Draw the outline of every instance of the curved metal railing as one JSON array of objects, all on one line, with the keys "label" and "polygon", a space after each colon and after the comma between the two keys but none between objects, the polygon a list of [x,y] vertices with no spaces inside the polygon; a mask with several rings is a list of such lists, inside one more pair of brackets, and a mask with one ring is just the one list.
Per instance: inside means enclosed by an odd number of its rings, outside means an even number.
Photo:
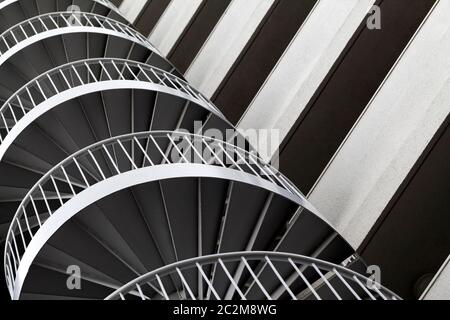
[{"label": "curved metal railing", "polygon": [[[147,300],[202,300],[206,299],[223,300],[237,299],[248,300],[245,289],[249,282],[256,282],[260,295],[268,300],[272,300],[271,289],[267,284],[274,282],[257,277],[258,270],[263,266],[267,266],[271,273],[270,279],[283,286],[286,291],[286,299],[297,300],[324,300],[328,299],[339,300],[401,300],[397,295],[375,282],[355,272],[344,267],[309,257],[286,253],[272,252],[235,252],[201,257],[175,263],[153,271],[130,282],[108,296],[105,300],[125,300],[129,298]],[[224,275],[220,282],[216,282],[210,271],[216,267],[222,271]],[[297,276],[297,282],[287,285],[284,274],[292,275],[293,271]],[[243,264],[245,271],[242,275],[236,276],[235,269],[237,264]],[[233,293],[227,298],[225,294],[231,289]]]},{"label": "curved metal railing", "polygon": [[101,82],[129,80],[149,83],[161,86],[167,89],[174,89],[211,112],[224,118],[221,112],[207,99],[198,91],[183,80],[166,71],[151,66],[146,64],[122,59],[98,58],[93,59],[88,59],[70,63],[60,66],[42,74],[25,85],[10,97],[0,108],[0,127],[5,129],[3,136],[0,131],[0,143],[1,145],[6,137],[17,123],[29,112],[52,97],[71,89],[89,84]]},{"label": "curved metal railing", "polygon": [[141,44],[153,51],[159,53],[159,51],[142,35],[134,29],[120,22],[97,14],[90,13],[58,12],[36,16],[22,22],[10,28],[0,35],[0,58],[20,43],[37,35],[43,33],[58,29],[63,29],[77,27],[88,27],[100,29],[105,29],[113,32],[122,37]]},{"label": "curved metal railing", "polygon": [[240,147],[213,138],[180,132],[161,131],[155,132],[134,133],[108,139],[85,148],[72,155],[57,165],[40,179],[26,195],[19,206],[8,231],[5,244],[4,260],[6,281],[9,289],[12,294],[20,263],[28,247],[38,231],[46,221],[51,216],[68,201],[76,196],[84,190],[100,182],[129,171],[147,167],[168,164],[198,164],[233,169],[239,172],[246,173],[265,180],[291,195],[296,199],[305,199],[296,187],[274,168],[253,154]]}]

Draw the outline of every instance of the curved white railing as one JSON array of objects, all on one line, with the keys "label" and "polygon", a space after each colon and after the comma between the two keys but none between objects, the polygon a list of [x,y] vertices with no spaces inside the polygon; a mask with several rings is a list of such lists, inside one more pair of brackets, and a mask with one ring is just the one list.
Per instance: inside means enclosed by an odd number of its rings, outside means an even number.
[{"label": "curved white railing", "polygon": [[120,81],[132,81],[148,83],[156,85],[155,89],[175,94],[188,99],[224,119],[223,114],[207,99],[199,92],[183,80],[166,71],[151,66],[146,64],[122,59],[96,58],[69,63],[42,74],[25,85],[10,97],[0,108],[0,128],[4,128],[4,133],[0,133],[0,160],[3,156],[6,147],[2,145],[8,135],[14,128],[29,112],[43,104],[53,97],[75,88],[101,82]]},{"label": "curved white railing", "polygon": [[[271,290],[265,285],[265,281],[257,276],[258,268],[266,264],[271,273],[272,279],[284,286],[289,300],[301,300],[305,299],[314,300],[330,299],[337,300],[401,300],[397,295],[377,283],[351,270],[338,265],[305,256],[275,252],[236,252],[200,257],[178,262],[153,271],[130,282],[119,289],[106,298],[106,300],[124,300],[137,297],[143,300],[202,300],[206,299],[223,300],[235,299],[248,300],[245,293],[246,283],[256,282],[260,295],[272,301]],[[225,291],[223,291],[223,281],[220,282],[221,290],[217,289],[217,284],[209,271],[217,268],[223,271],[227,279]],[[293,272],[298,276],[297,283],[288,285],[283,276],[288,268],[290,269],[289,276]],[[246,278],[241,275],[237,277],[234,271],[236,264],[243,264]],[[229,292],[231,287],[233,294],[227,298],[223,292]]]},{"label": "curved white railing", "polygon": [[52,215],[67,202],[85,190],[112,177],[131,171],[143,168],[171,164],[197,164],[227,168],[240,173],[248,174],[268,183],[311,211],[315,210],[307,205],[303,196],[293,184],[274,168],[250,152],[231,144],[212,138],[180,132],[152,132],[134,133],[108,139],[85,148],[72,155],[57,165],[40,179],[26,195],[20,205],[13,219],[6,237],[4,260],[6,281],[12,296],[17,278],[19,266],[24,255],[37,232]]},{"label": "curved white railing", "polygon": [[115,35],[132,41],[138,43],[159,54],[159,51],[142,35],[134,29],[127,25],[112,19],[96,14],[91,13],[55,12],[34,17],[24,21],[10,28],[0,35],[0,65],[16,52],[20,50],[25,46],[37,41],[44,39],[46,34],[55,35],[65,32],[81,32],[79,31],[105,33]]}]

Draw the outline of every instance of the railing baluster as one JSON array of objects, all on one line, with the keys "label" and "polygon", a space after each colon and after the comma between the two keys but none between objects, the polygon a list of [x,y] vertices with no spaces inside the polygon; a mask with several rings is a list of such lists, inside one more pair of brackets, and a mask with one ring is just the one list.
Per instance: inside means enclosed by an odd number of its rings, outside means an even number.
[{"label": "railing baluster", "polygon": [[324,282],[327,286],[332,292],[338,300],[342,300],[342,299],[335,289],[329,282],[328,280],[323,274],[317,266],[317,265],[313,263],[312,265],[315,270],[319,275],[320,277]]},{"label": "railing baluster", "polygon": [[56,182],[53,176],[54,175],[50,175],[50,177],[56,192],[61,205],[65,204],[64,203],[61,196],[59,189],[57,186]]},{"label": "railing baluster", "polygon": [[175,89],[179,90],[179,89],[175,84],[166,73],[163,73],[164,78],[168,80],[171,85],[172,83],[172,85]]},{"label": "railing baluster", "polygon": [[[16,261],[17,267],[18,270],[19,264],[20,264],[21,256],[18,249],[16,239],[14,234],[11,238],[11,240],[13,243],[13,245],[17,259],[17,261],[15,258],[14,253],[12,254],[14,261],[15,259]],[[10,242],[7,243],[9,244],[11,248],[11,246]]]},{"label": "railing baluster", "polygon": [[10,103],[8,103],[8,108],[12,115],[15,123],[17,124],[17,121],[16,114],[15,114],[13,109]]},{"label": "railing baluster", "polygon": [[222,151],[226,156],[232,163],[234,167],[236,167],[239,171],[243,172],[243,170],[236,162],[233,158],[233,157],[230,156],[227,151],[223,146],[221,142],[219,142],[218,145],[221,149]]},{"label": "railing baluster", "polygon": [[202,138],[202,142],[204,143],[207,148],[211,153],[214,157],[219,163],[222,167],[226,167],[226,166],[222,161],[217,155],[216,153],[209,145],[206,141],[205,138]]},{"label": "railing baluster", "polygon": [[[12,252],[9,248],[7,244],[5,244],[5,254],[7,258],[7,265],[9,268],[9,273],[11,274],[11,278],[13,278],[16,270],[14,265],[14,263],[13,265],[14,258],[12,262],[10,257],[12,254]],[[14,272],[13,270],[14,267]]]},{"label": "railing baluster", "polygon": [[21,24],[20,26],[19,26],[23,34],[24,34],[25,38],[28,38],[28,36],[25,30]]},{"label": "railing baluster", "polygon": [[7,262],[6,265],[6,269],[8,274],[9,282],[10,282],[9,285],[10,291],[13,291],[13,287],[14,277],[11,266],[11,260],[8,253],[5,253]]},{"label": "railing baluster", "polygon": [[28,21],[28,23],[31,27],[34,33],[34,34],[38,34],[38,33],[35,27],[31,21]]},{"label": "railing baluster", "polygon": [[[279,178],[277,173],[279,173],[273,168],[272,168],[270,164],[266,163],[263,162],[257,166],[264,174],[266,176],[275,184],[279,185],[290,191],[291,191],[288,185],[286,185],[284,181]],[[254,162],[258,162],[258,160],[262,160],[251,152],[250,153],[249,157],[251,157]],[[273,176],[273,179],[269,178]]]},{"label": "railing baluster", "polygon": [[190,85],[186,83],[184,87],[192,94],[190,95],[198,99],[198,96],[199,94],[192,90],[191,86]]},{"label": "railing baluster", "polygon": [[150,135],[150,140],[152,140],[152,141],[162,156],[165,162],[170,163],[169,159],[166,156],[164,152],[163,152],[158,144],[152,135]]},{"label": "railing baluster", "polygon": [[118,175],[119,174],[121,173],[121,172],[118,167],[116,163],[113,159],[110,153],[105,145],[103,144],[102,146],[108,157],[110,161],[114,167]]},{"label": "railing baluster", "polygon": [[53,80],[48,73],[46,75],[48,80],[49,80],[57,95],[58,93],[59,95],[59,91],[55,84]]},{"label": "railing baluster", "polygon": [[10,47],[10,46],[7,41],[5,37],[3,35],[2,39],[6,46],[9,51]]},{"label": "railing baluster", "polygon": [[113,22],[113,23],[122,33],[127,35],[133,38],[137,39],[137,36],[136,38],[135,34],[129,32],[125,29],[118,23],[114,21]]},{"label": "railing baluster", "polygon": [[95,27],[93,23],[91,22],[90,18],[87,17],[85,13],[82,14],[86,21],[89,26],[94,27]]},{"label": "railing baluster", "polygon": [[38,19],[41,24],[45,30],[46,31],[48,31],[48,28],[42,19],[39,17]]},{"label": "railing baluster", "polygon": [[333,270],[333,271],[336,275],[347,288],[353,295],[357,300],[361,300],[360,296],[359,296],[345,279],[338,271],[335,267]]},{"label": "railing baluster", "polygon": [[[10,255],[8,255],[9,261],[10,266],[14,269],[11,270],[14,270],[14,274],[18,275],[17,274],[18,268],[18,264],[15,257],[14,252],[11,245],[9,241],[7,243],[7,247],[9,247],[9,251]],[[12,257],[12,263],[10,258],[10,257]]]},{"label": "railing baluster", "polygon": [[[138,146],[142,152],[147,161],[149,162],[151,166],[154,166],[154,163],[153,162],[146,151],[144,149],[136,137],[134,137],[134,139]],[[145,165],[145,161],[143,165],[144,167]]]},{"label": "railing baluster", "polygon": [[43,199],[47,209],[50,216],[52,215],[52,211],[51,210],[48,202],[44,191],[43,190],[42,186],[39,183],[39,186],[38,186],[43,197]]},{"label": "railing baluster", "polygon": [[10,30],[10,34],[11,34],[13,38],[17,45],[19,42],[16,37],[13,31],[14,30]]},{"label": "railing baluster", "polygon": [[360,280],[355,276],[353,276],[353,278],[357,284],[361,287],[370,298],[372,300],[377,300],[372,294],[366,287],[364,284],[362,284]]},{"label": "railing baluster", "polygon": [[[111,28],[112,29],[117,32],[118,30],[113,26],[109,20],[110,19],[104,19],[104,22],[108,24]],[[104,25],[103,26],[104,28]]]},{"label": "railing baluster", "polygon": [[24,206],[22,206],[23,216],[25,220],[27,228],[32,239],[34,236],[34,235],[31,230],[27,214]]},{"label": "railing baluster", "polygon": [[196,300],[196,299],[189,285],[185,279],[179,268],[176,268],[176,270],[184,286],[187,290],[192,300]]},{"label": "railing baluster", "polygon": [[35,213],[35,215],[37,219],[37,221],[39,225],[39,227],[42,227],[42,223],[40,219],[39,212],[37,209],[34,199],[30,194],[30,197],[29,197],[32,204],[33,209]]},{"label": "railing baluster", "polygon": [[50,15],[48,16],[50,20],[54,25],[57,30],[59,28],[59,26],[54,19],[52,15]]},{"label": "railing baluster", "polygon": [[124,64],[127,69],[131,74],[133,76],[134,80],[139,80],[136,74],[134,73],[129,65],[129,63],[125,62]]},{"label": "railing baluster", "polygon": [[137,165],[135,163],[125,148],[120,140],[116,140],[120,147],[124,153],[126,157],[127,157],[131,164],[134,169],[138,169]]},{"label": "railing baluster", "polygon": [[91,75],[94,80],[94,82],[98,82],[97,78],[96,77],[90,67],[85,61],[84,64],[85,65],[87,69],[89,74]]},{"label": "railing baluster", "polygon": [[175,149],[181,157],[185,162],[185,163],[189,163],[189,161],[187,159],[178,147],[171,136],[169,135],[171,134],[167,134],[167,138],[168,138],[171,144]]},{"label": "railing baluster", "polygon": [[82,85],[84,85],[84,83],[80,75],[77,70],[74,66],[72,63],[71,68],[75,73],[77,77],[81,84]]},{"label": "railing baluster", "polygon": [[19,219],[16,217],[15,219],[16,223],[19,228],[19,231],[22,241],[23,244],[24,246],[25,251],[27,247],[23,232]]},{"label": "railing baluster", "polygon": [[112,81],[112,78],[108,71],[107,70],[105,66],[102,62],[103,61],[99,61],[99,63],[102,68],[108,77],[110,81],[111,79]]},{"label": "railing baluster", "polygon": [[74,196],[76,195],[76,193],[74,189],[67,173],[64,167],[65,166],[61,166],[61,169],[69,186],[70,189]]},{"label": "railing baluster", "polygon": [[8,107],[13,117],[15,123],[17,124],[18,121],[14,111],[11,104],[9,103],[8,102]]},{"label": "railing baluster", "polygon": [[5,118],[3,112],[1,112],[0,115],[4,124],[5,128],[8,134],[10,132],[8,123]]},{"label": "railing baluster", "polygon": [[30,91],[28,87],[26,87],[26,91],[32,103],[33,107],[36,107],[36,104],[34,99],[33,96],[32,96]]},{"label": "railing baluster", "polygon": [[80,26],[83,26],[83,24],[79,19],[77,15],[78,14],[74,14],[74,13],[70,16],[75,18],[74,19],[78,22]]},{"label": "railing baluster", "polygon": [[139,284],[136,284],[136,287],[140,296],[142,300],[146,300],[141,288]]},{"label": "railing baluster", "polygon": [[112,60],[110,61],[114,68],[117,72],[119,76],[119,79],[125,80],[125,78],[124,78],[122,73],[118,68],[114,60]]},{"label": "railing baluster", "polygon": [[163,294],[163,296],[165,300],[169,300],[169,298],[166,291],[164,286],[159,276],[157,275],[156,274],[156,278]]},{"label": "railing baluster", "polygon": [[189,149],[192,149],[197,155],[201,160],[204,163],[202,164],[207,164],[206,160],[203,157],[195,147],[195,145],[194,147],[195,142],[194,140],[194,144],[191,142],[189,138],[186,137],[188,136],[184,136],[185,141],[186,140],[190,147]]},{"label": "railing baluster", "polygon": [[142,73],[150,83],[154,83],[154,81],[147,75],[146,71],[143,71],[145,70],[141,67],[142,66],[138,64],[138,67]]},{"label": "railing baluster", "polygon": [[383,300],[387,300],[386,296],[378,289],[377,284],[374,284],[372,287],[372,289],[378,293]]},{"label": "railing baluster", "polygon": [[37,80],[36,83],[37,86],[42,96],[43,96],[44,100],[46,100],[49,98],[46,95],[39,82],[39,80]]},{"label": "railing baluster", "polygon": [[286,283],[283,278],[275,267],[272,262],[269,258],[270,257],[266,256],[265,259],[269,266],[272,270],[280,282],[286,290],[293,300],[297,300],[297,298],[293,293],[289,287]]},{"label": "railing baluster", "polygon": [[17,95],[16,97],[20,107],[22,111],[24,116],[28,113],[26,112],[22,101],[20,97],[20,95]]},{"label": "railing baluster", "polygon": [[269,295],[267,291],[261,283],[256,275],[248,263],[247,259],[244,258],[246,257],[241,257],[241,259],[245,266],[247,270],[248,270],[252,277],[255,282],[261,290],[265,296],[268,300],[272,300],[271,296]]},{"label": "railing baluster", "polygon": [[[191,92],[187,89],[186,88],[187,86],[182,84],[177,77],[173,77],[175,81],[180,87],[181,90],[185,92],[188,96],[192,97],[192,96]],[[195,96],[194,97],[195,99]]]},{"label": "railing baluster", "polygon": [[93,154],[92,154],[91,150],[88,150],[88,153],[96,166],[101,175],[104,181],[105,179],[106,181],[106,177],[101,168],[99,164]]},{"label": "railing baluster", "polygon": [[164,83],[164,82],[157,74],[152,67],[151,69],[150,67],[150,72],[152,72],[155,77],[156,77],[159,82],[158,84],[162,83],[163,85]]},{"label": "railing baluster", "polygon": [[259,176],[259,175],[253,168],[245,159],[240,153],[238,149],[235,149],[235,152],[236,154],[240,159],[243,163],[244,164],[257,176]]},{"label": "railing baluster", "polygon": [[217,300],[221,300],[218,294],[213,286],[211,282],[207,277],[203,269],[199,263],[196,263],[197,268],[199,271],[202,277],[206,283],[207,283],[208,287],[213,294]]},{"label": "railing baluster", "polygon": [[66,24],[66,27],[71,27],[71,24],[70,23],[63,14],[58,15],[61,17]]},{"label": "railing baluster", "polygon": [[322,300],[321,298],[308,280],[297,266],[293,261],[293,260],[289,258],[288,260],[294,269],[302,280],[307,286],[308,288],[313,294],[317,300]]},{"label": "railing baluster", "polygon": [[62,70],[60,69],[59,68],[59,73],[62,75],[63,79],[65,82],[69,90],[70,88],[71,90],[72,86],[69,82],[66,76]]},{"label": "railing baluster", "polygon": [[[266,173],[266,174],[264,175],[274,184],[278,184],[269,176],[271,175],[267,174],[265,170],[262,168],[258,162],[258,159],[255,160],[253,157],[254,156],[250,153],[248,154],[248,158],[250,161],[250,165],[252,160],[254,164],[255,164],[260,171]],[[259,175],[261,177],[262,177],[260,173]]]},{"label": "railing baluster", "polygon": [[238,285],[233,278],[226,267],[222,259],[220,258],[219,257],[218,261],[223,270],[233,286],[240,296],[242,300],[247,300],[246,298],[240,289]]},{"label": "railing baluster", "polygon": [[101,24],[101,22],[96,15],[95,17],[94,15],[94,19],[98,22],[99,26],[103,28],[104,26],[102,22]]},{"label": "railing baluster", "polygon": [[74,162],[84,181],[87,187],[91,186],[90,185],[80,165],[75,157],[72,158],[72,159]]}]

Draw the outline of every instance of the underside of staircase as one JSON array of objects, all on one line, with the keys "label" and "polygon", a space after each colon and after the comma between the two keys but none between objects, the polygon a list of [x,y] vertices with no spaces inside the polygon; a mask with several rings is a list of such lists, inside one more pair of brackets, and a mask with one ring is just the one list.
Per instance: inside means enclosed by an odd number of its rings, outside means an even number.
[{"label": "underside of staircase", "polygon": [[[366,278],[364,263],[350,246],[282,173],[264,161],[212,103],[186,81],[181,73],[143,36],[133,29],[108,0],[2,0],[0,5],[0,239],[3,248],[6,285],[12,299],[110,299],[167,300],[171,299],[254,300],[272,299],[293,300],[331,299],[386,300],[399,299],[395,294]],[[80,270],[81,288],[70,287],[70,269]]]}]

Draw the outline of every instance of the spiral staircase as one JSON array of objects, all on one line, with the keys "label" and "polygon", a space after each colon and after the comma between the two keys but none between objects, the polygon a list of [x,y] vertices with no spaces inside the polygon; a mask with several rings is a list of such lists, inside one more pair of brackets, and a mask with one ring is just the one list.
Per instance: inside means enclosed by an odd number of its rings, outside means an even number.
[{"label": "spiral staircase", "polygon": [[[281,299],[304,300],[317,299],[398,300],[398,296],[362,275],[364,264],[351,247],[320,215],[291,182],[273,167],[259,158],[250,145],[235,130],[229,139],[217,139],[234,128],[213,104],[185,81],[183,77],[146,39],[129,25],[112,4],[105,0],[2,0],[0,6],[0,234],[4,249],[4,263],[6,284],[12,299],[135,299],[152,300],[191,299],[240,300]],[[79,266],[82,286],[74,290],[67,285],[69,266]]]}]

